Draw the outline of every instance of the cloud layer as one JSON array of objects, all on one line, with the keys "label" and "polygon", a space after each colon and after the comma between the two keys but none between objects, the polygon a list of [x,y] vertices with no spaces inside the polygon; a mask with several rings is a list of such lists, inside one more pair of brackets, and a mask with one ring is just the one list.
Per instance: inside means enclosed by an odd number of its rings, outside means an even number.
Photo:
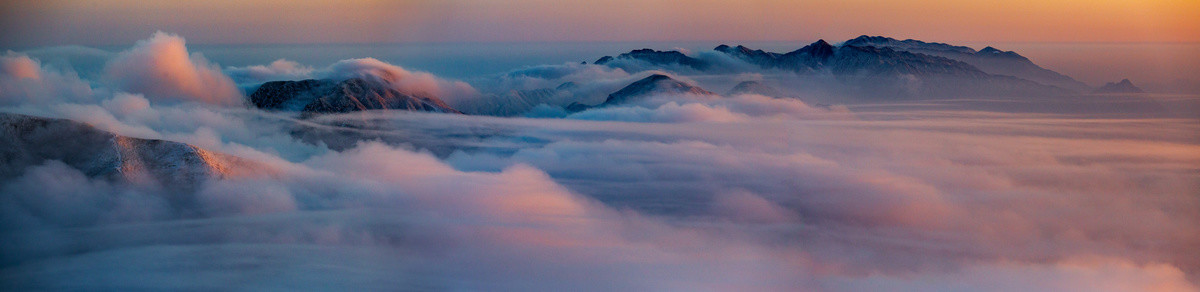
[{"label": "cloud layer", "polygon": [[[4,290],[219,289],[235,285],[252,289],[382,290],[546,290],[955,291],[959,290],[1196,291],[1200,262],[1193,250],[1200,242],[1197,166],[1200,162],[1200,129],[1193,119],[958,110],[950,104],[903,104],[893,108],[820,106],[795,99],[749,95],[710,97],[660,95],[627,104],[566,115],[560,108],[568,100],[596,100],[647,74],[579,63],[522,68],[473,86],[368,58],[345,60],[320,69],[289,61],[221,70],[198,55],[189,55],[180,37],[159,33],[110,60],[100,80],[82,80],[69,68],[57,68],[17,52],[0,58],[0,111],[73,119],[120,135],[182,142],[250,160],[268,173],[203,179],[193,191],[170,191],[147,182],[109,180],[49,159],[0,179],[0,237],[13,239],[0,243],[0,282]],[[565,92],[545,98],[543,118],[515,118],[381,111],[304,118],[240,107],[237,84],[297,78],[353,78],[383,78],[405,90],[435,93],[459,104],[482,103],[502,92],[551,88]],[[689,82],[707,83],[716,76],[676,76]],[[729,74],[721,84],[763,76]]]}]

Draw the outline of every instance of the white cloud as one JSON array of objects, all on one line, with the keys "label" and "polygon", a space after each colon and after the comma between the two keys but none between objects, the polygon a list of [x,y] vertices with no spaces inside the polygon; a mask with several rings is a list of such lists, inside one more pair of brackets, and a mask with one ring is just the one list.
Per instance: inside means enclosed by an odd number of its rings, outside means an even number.
[{"label": "white cloud", "polygon": [[312,78],[313,68],[296,62],[284,59],[278,59],[266,65],[257,65],[242,67],[231,67],[224,70],[237,84],[248,85],[257,85],[269,81],[292,80],[296,80]]},{"label": "white cloud", "polygon": [[449,103],[478,95],[477,91],[470,85],[465,82],[446,80],[429,73],[409,71],[399,66],[394,65],[372,58],[362,58],[338,61],[327,68],[314,73],[322,78],[342,79],[357,78],[377,78],[395,86],[397,90],[404,92],[430,94],[439,98]]},{"label": "white cloud", "polygon": [[654,96],[631,104],[590,109],[585,111],[569,115],[565,118],[573,119],[611,121],[676,123],[681,122],[740,122],[755,119],[786,119],[790,120],[801,119],[853,119],[853,115],[843,107],[824,109],[811,107],[796,99],[767,97],[759,95],[744,94],[730,97],[719,97],[679,95]]}]

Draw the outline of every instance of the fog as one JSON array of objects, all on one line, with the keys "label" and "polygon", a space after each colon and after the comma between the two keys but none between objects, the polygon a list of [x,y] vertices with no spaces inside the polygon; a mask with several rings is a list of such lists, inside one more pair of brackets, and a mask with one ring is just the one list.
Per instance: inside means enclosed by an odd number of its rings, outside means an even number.
[{"label": "fog", "polygon": [[[789,92],[787,75],[763,71],[714,75],[659,68],[643,71],[557,61],[456,78],[369,54],[319,63],[279,56],[254,63],[225,63],[222,58],[190,50],[181,36],[160,33],[105,57],[102,69],[88,69],[31,52],[9,52],[0,59],[0,112],[68,119],[123,136],[179,142],[244,159],[256,166],[248,171],[203,178],[187,192],[153,181],[98,177],[54,158],[11,172],[0,184],[0,287],[6,290],[215,290],[219,289],[386,290],[955,291],[1200,291],[1200,225],[1200,131],[1195,94],[1084,95],[1042,100],[960,99],[823,105],[838,96],[769,97],[755,94],[716,96],[657,94],[630,103],[569,113],[561,108],[571,101],[596,102],[631,82],[660,73],[722,94],[739,81],[762,80]],[[379,110],[306,117],[245,107],[245,91],[261,81],[350,77],[392,78],[401,89],[433,92],[455,107],[520,110],[508,117]],[[512,104],[505,92],[557,87],[569,81],[576,84],[528,109]]]}]

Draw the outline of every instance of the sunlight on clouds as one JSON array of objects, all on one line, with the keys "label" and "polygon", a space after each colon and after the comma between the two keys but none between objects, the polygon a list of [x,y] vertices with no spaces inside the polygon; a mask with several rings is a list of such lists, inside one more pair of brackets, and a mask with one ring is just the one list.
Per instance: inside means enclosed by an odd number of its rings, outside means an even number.
[{"label": "sunlight on clouds", "polygon": [[151,38],[140,42],[128,51],[123,52],[108,64],[105,70],[108,76],[115,84],[117,89],[135,93],[141,93],[156,101],[194,101],[222,105],[240,105],[242,94],[235,86],[230,78],[222,73],[219,68],[197,54],[189,55],[183,38],[159,31],[155,33]]},{"label": "sunlight on clouds", "polygon": [[[728,96],[652,95],[636,102],[581,111],[565,118],[510,118],[394,111],[369,111],[308,117],[236,107],[243,97],[234,84],[276,79],[381,77],[405,90],[435,92],[486,109],[489,93],[563,86],[564,95],[595,100],[651,73],[576,64],[537,66],[508,72],[480,87],[368,58],[344,60],[322,68],[280,59],[266,65],[221,69],[198,55],[190,55],[181,37],[159,32],[115,57],[102,80],[83,80],[66,68],[55,68],[16,52],[0,58],[0,111],[64,118],[85,123],[69,133],[101,130],[131,137],[102,136],[93,145],[15,126],[1,129],[0,144],[15,157],[46,155],[41,147],[27,147],[20,138],[62,141],[62,149],[116,154],[94,164],[118,161],[122,171],[95,170],[70,155],[0,171],[0,236],[15,239],[0,242],[0,286],[6,289],[218,289],[232,285],[254,289],[596,290],[937,291],[941,290],[1194,291],[1200,260],[1193,251],[1200,241],[1199,141],[1195,119],[1046,113],[1009,113],[945,109],[936,104],[895,111],[812,105],[797,99],[747,95]],[[203,165],[211,174],[170,186],[146,173],[159,156],[132,157],[140,141],[152,145],[184,145],[195,161],[160,163],[169,175],[187,172],[182,165]],[[569,101],[555,94],[547,102]]]}]

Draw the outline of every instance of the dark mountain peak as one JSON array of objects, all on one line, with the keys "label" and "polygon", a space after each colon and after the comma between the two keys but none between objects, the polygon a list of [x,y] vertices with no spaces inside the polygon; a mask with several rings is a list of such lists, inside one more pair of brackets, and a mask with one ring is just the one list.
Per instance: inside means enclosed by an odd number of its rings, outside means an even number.
[{"label": "dark mountain peak", "polygon": [[713,49],[717,51],[729,53],[742,53],[761,52],[765,53],[765,51],[752,49],[743,45],[738,45],[735,47],[731,47],[727,45],[723,44]]},{"label": "dark mountain peak", "polygon": [[[664,74],[653,74],[643,79],[638,81],[639,82],[656,82],[664,80],[670,80],[674,81],[674,79]],[[1128,81],[1127,79],[1124,81]],[[637,82],[634,83],[637,84]]]},{"label": "dark mountain peak", "polygon": [[819,59],[824,59],[828,58],[833,55],[834,51],[834,47],[823,39],[821,39],[800,49],[794,52],[806,54]]},{"label": "dark mountain peak", "polygon": [[610,64],[616,59],[630,59],[643,61],[655,65],[669,65],[673,64],[685,66],[702,71],[709,68],[710,64],[702,60],[690,57],[678,51],[658,51],[646,48],[631,51],[627,53],[621,54],[616,57],[605,56],[597,60],[594,64],[606,65]]},{"label": "dark mountain peak", "polygon": [[754,51],[749,48],[742,45],[738,45],[735,47],[731,47],[727,45],[722,45],[713,49],[716,51],[721,52],[732,55],[744,55]]},{"label": "dark mountain peak", "polygon": [[846,45],[857,46],[891,47],[898,50],[923,50],[930,51],[953,52],[969,54],[974,54],[976,50],[963,46],[956,46],[943,43],[931,42],[926,42],[912,39],[898,40],[893,38],[880,36],[868,36],[864,35],[847,41],[842,44]]},{"label": "dark mountain peak", "polygon": [[947,58],[967,63],[988,74],[1012,76],[1040,83],[1078,91],[1085,91],[1090,90],[1088,86],[1070,77],[1039,66],[1027,58],[1015,52],[1002,50],[989,46],[979,51],[963,46],[956,46],[942,43],[926,42],[910,39],[902,41],[886,37],[861,36],[847,41],[842,45],[865,47],[865,46],[886,47],[901,51]]},{"label": "dark mountain peak", "polygon": [[889,46],[895,46],[903,44],[903,42],[893,38],[881,36],[875,36],[861,35],[861,36],[848,40],[842,43],[842,46],[850,46],[863,47],[872,46],[876,47]]},{"label": "dark mountain peak", "polygon": [[569,81],[561,84],[554,89],[557,90],[568,90],[573,89],[578,87],[578,86],[575,82]]},{"label": "dark mountain peak", "polygon": [[250,95],[251,102],[258,108],[275,110],[294,111],[309,113],[337,113],[366,110],[387,109],[451,113],[460,113],[431,94],[423,92],[403,92],[382,78],[373,78],[368,76],[351,78],[339,81],[330,79],[290,81],[277,81],[265,83]]},{"label": "dark mountain peak", "polygon": [[772,97],[782,97],[785,95],[775,88],[769,86],[757,81],[743,81],[732,88],[727,95],[748,94],[754,94]]},{"label": "dark mountain peak", "polygon": [[717,47],[716,50],[735,58],[740,59],[749,63],[768,68],[777,66],[778,60],[777,60],[781,55],[777,53],[753,49],[740,45],[736,46],[738,47],[721,46]]},{"label": "dark mountain peak", "polygon": [[1128,79],[1124,79],[1119,82],[1111,82],[1107,83],[1094,91],[1094,93],[1145,93],[1142,89],[1136,86]]},{"label": "dark mountain peak", "polygon": [[893,53],[896,51],[888,47],[883,46],[861,45],[844,45],[837,48],[837,52],[860,52],[877,53],[875,54],[884,53]]},{"label": "dark mountain peak", "polygon": [[684,54],[678,51],[658,51],[647,48],[639,49],[621,55],[618,57],[630,57],[636,59],[655,59],[671,61],[678,63],[683,60],[689,58]]},{"label": "dark mountain peak", "polygon": [[655,94],[673,94],[716,95],[716,94],[693,85],[683,82],[662,74],[654,74],[650,76],[634,82],[627,86],[609,95],[607,99],[600,106],[604,106],[625,103],[633,100],[643,98]]},{"label": "dark mountain peak", "polygon": [[857,37],[847,41],[843,44],[850,45],[859,45],[869,43],[879,43],[897,41],[897,40],[889,37],[861,35]]},{"label": "dark mountain peak", "polygon": [[1026,58],[1013,51],[1005,51],[988,46],[976,53],[975,55],[986,57],[996,57],[1011,58],[1016,59],[1020,61],[1033,63]]}]

